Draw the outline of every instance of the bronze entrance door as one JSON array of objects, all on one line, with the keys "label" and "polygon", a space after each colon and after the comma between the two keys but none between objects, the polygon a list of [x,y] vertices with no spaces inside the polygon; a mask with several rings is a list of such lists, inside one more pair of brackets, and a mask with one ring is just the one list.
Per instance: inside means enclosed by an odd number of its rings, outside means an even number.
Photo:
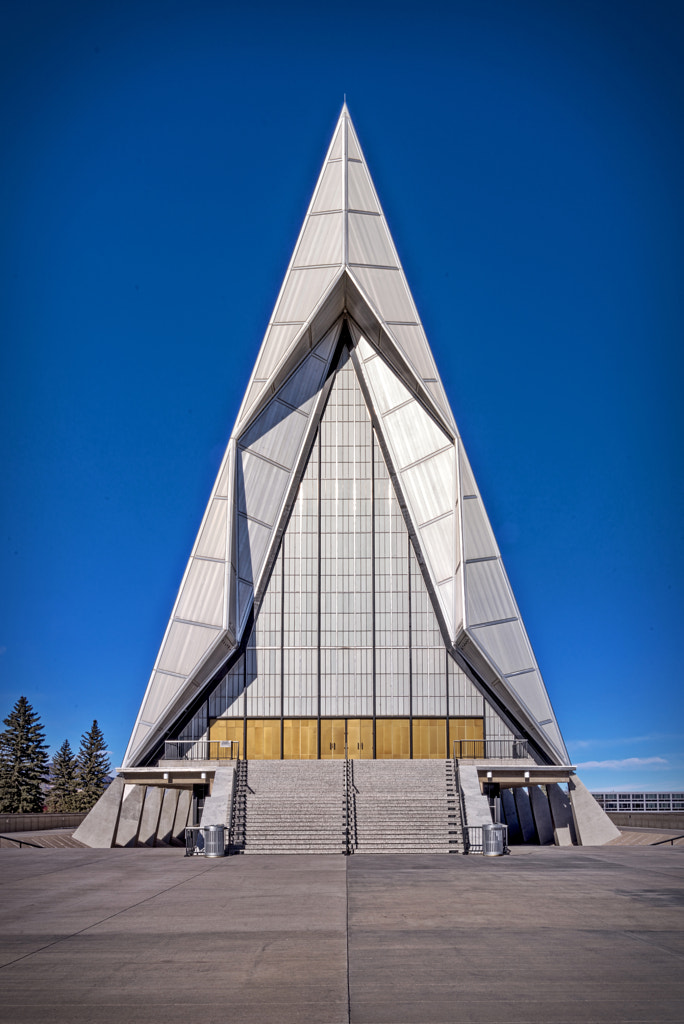
[{"label": "bronze entrance door", "polygon": [[320,724],[321,730],[321,759],[345,759],[345,740],[346,736],[345,723],[345,719],[322,719]]},{"label": "bronze entrance door", "polygon": [[373,726],[372,719],[347,719],[347,756],[351,759],[373,759]]}]

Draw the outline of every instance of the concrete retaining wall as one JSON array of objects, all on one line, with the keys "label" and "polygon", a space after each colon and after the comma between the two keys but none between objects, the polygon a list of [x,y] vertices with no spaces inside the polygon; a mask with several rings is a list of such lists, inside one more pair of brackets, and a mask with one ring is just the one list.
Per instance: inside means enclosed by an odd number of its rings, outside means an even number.
[{"label": "concrete retaining wall", "polygon": [[628,826],[640,828],[660,828],[684,831],[684,814],[680,812],[618,812],[608,811],[607,815],[616,826]]},{"label": "concrete retaining wall", "polygon": [[46,812],[38,813],[4,814],[0,815],[0,832],[5,833],[27,831],[42,831],[59,828],[76,828],[84,821],[87,812],[77,813]]}]

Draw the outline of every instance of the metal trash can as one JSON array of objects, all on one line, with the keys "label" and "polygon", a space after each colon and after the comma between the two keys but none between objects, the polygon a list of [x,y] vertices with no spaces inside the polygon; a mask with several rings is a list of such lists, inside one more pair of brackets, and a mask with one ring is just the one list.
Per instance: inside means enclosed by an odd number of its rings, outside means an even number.
[{"label": "metal trash can", "polygon": [[211,825],[209,826],[203,826],[201,831],[204,835],[204,855],[210,858],[225,857],[225,825]]},{"label": "metal trash can", "polygon": [[483,855],[486,857],[503,856],[505,848],[505,841],[504,826],[500,824],[486,824],[482,826],[482,837]]}]

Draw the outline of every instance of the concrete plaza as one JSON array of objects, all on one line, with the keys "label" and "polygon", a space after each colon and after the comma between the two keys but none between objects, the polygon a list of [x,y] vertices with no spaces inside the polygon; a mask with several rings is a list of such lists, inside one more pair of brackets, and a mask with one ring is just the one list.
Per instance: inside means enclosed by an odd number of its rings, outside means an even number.
[{"label": "concrete plaza", "polygon": [[1,850],[2,924],[0,930],[0,1019],[17,1024],[91,1024],[198,1021],[212,1024],[395,1024],[635,1022],[681,1022],[684,1018],[684,847],[531,848],[527,846],[504,858],[448,856],[244,856],[221,860],[185,859],[181,849],[88,850],[84,849]]}]

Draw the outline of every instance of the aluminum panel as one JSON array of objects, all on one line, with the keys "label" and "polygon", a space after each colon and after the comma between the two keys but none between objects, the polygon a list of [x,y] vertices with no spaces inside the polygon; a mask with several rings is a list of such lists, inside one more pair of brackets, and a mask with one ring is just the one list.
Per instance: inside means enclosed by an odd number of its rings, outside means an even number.
[{"label": "aluminum panel", "polygon": [[462,444],[459,444],[459,453],[461,477],[461,489],[462,495],[479,495],[478,491],[471,468]]},{"label": "aluminum panel", "polygon": [[272,464],[264,459],[248,451],[244,451],[239,453],[238,468],[238,509],[242,512],[272,526],[276,521],[289,479],[288,471]]},{"label": "aluminum panel", "polygon": [[544,685],[538,670],[536,672],[510,678],[506,681],[507,685],[530,712],[538,724],[550,718],[552,721],[540,727],[541,731],[545,732],[553,742],[563,750],[564,745],[559,733],[554,714]]},{"label": "aluminum panel", "polygon": [[347,154],[348,158],[363,161],[363,157],[358,139],[350,119],[348,117],[347,122]]},{"label": "aluminum panel", "polygon": [[352,213],[348,214],[348,258],[350,263],[369,264],[383,266],[398,266],[398,260],[388,231],[383,218],[376,216]]},{"label": "aluminum panel", "polygon": [[[375,408],[382,415],[399,405],[414,398],[400,379],[380,356],[364,363],[364,370],[368,378],[373,395]],[[362,349],[362,353],[366,350]]]},{"label": "aluminum panel", "polygon": [[324,293],[335,277],[338,270],[337,266],[321,268],[297,270],[291,270],[286,283],[275,314],[273,318],[273,323],[303,323],[310,318]]},{"label": "aluminum panel", "polygon": [[518,614],[501,561],[491,561],[475,562],[466,564],[465,586],[466,592],[466,624],[488,622],[510,618],[517,618]]},{"label": "aluminum panel", "polygon": [[389,324],[387,328],[399,349],[421,379],[437,379],[437,372],[422,325],[419,322],[415,324]]},{"label": "aluminum panel", "polygon": [[[359,335],[357,342],[357,352],[364,363],[377,355],[377,351],[370,343],[364,335]],[[353,330],[354,335],[356,336],[357,332]]]},{"label": "aluminum panel", "polygon": [[253,588],[247,583],[239,580],[238,587],[238,622],[242,623],[252,604],[253,596]]},{"label": "aluminum panel", "polygon": [[176,697],[180,690],[184,686],[185,680],[177,676],[170,675],[157,671],[153,675],[147,698],[142,709],[142,717],[149,722],[156,722],[161,716],[168,704]]},{"label": "aluminum panel", "polygon": [[433,581],[438,582],[453,578],[455,562],[454,517],[453,513],[419,529],[420,542],[430,567]]},{"label": "aluminum panel", "polygon": [[162,650],[159,657],[157,668],[162,671],[188,676],[204,657],[220,634],[221,630],[198,625],[194,625],[172,621]]},{"label": "aluminum panel", "polygon": [[223,620],[225,577],[225,563],[194,558],[191,562],[174,613],[175,617],[209,625],[222,626]]},{"label": "aluminum panel", "polygon": [[446,621],[447,628],[451,637],[454,635],[454,595],[455,591],[454,584],[454,578],[442,582],[437,588],[441,607]]},{"label": "aluminum panel", "polygon": [[214,499],[210,504],[199,536],[195,552],[196,555],[214,558],[226,559],[227,535],[227,524],[228,500]]},{"label": "aluminum panel", "polygon": [[489,557],[498,557],[499,553],[493,533],[480,498],[465,498],[462,503],[462,514],[464,545],[464,556],[466,560]]},{"label": "aluminum panel", "polygon": [[[271,327],[267,334],[265,344],[255,372],[260,379],[268,380],[289,351],[302,329],[302,324],[275,325]],[[263,385],[254,397],[259,397],[263,389]]]},{"label": "aluminum panel", "polygon": [[490,739],[500,739],[511,740],[515,738],[513,733],[506,724],[499,716],[493,707],[487,702],[485,702],[484,719],[485,717],[485,736]]},{"label": "aluminum panel", "polygon": [[319,343],[314,350],[315,354],[327,362],[332,354],[335,345],[339,337],[342,322],[338,322],[326,333],[324,337]]},{"label": "aluminum panel", "polygon": [[418,322],[418,315],[405,283],[403,273],[399,270],[355,267],[349,272],[357,281],[382,319],[386,321],[399,321]]},{"label": "aluminum panel", "polygon": [[227,497],[229,492],[229,482],[232,463],[229,448],[225,453],[218,480],[215,491],[216,496]]},{"label": "aluminum panel", "polygon": [[307,267],[331,264],[340,264],[343,258],[343,213],[331,213],[308,217],[306,224],[293,261],[293,267]]},{"label": "aluminum panel", "polygon": [[521,671],[536,667],[536,663],[523,627],[519,619],[512,622],[502,623],[477,628],[469,627],[471,638],[481,647],[484,652],[504,674]]},{"label": "aluminum panel", "polygon": [[348,161],[347,201],[348,209],[377,213],[381,213],[381,209],[365,164]]},{"label": "aluminum panel", "polygon": [[453,448],[442,452],[402,472],[401,476],[402,486],[409,498],[412,510],[418,524],[432,520],[445,513],[453,510],[453,501],[455,490],[455,452]]},{"label": "aluminum panel", "polygon": [[276,398],[266,408],[255,420],[240,440],[240,445],[254,453],[259,454],[289,469],[293,466],[299,450],[307,423],[307,417],[301,413],[292,409]]},{"label": "aluminum panel", "polygon": [[340,117],[330,148],[327,155],[327,160],[341,159],[343,155],[343,136],[344,128],[343,117]]},{"label": "aluminum panel", "polygon": [[341,160],[336,162],[326,164],[320,179],[310,212],[317,213],[328,211],[343,210],[343,164]]},{"label": "aluminum panel", "polygon": [[257,579],[262,566],[272,531],[266,527],[251,520],[247,520],[244,516],[238,516],[238,574],[242,581],[252,582]]},{"label": "aluminum panel", "polygon": [[314,400],[320,389],[325,373],[327,364],[318,357],[320,345],[312,355],[308,356],[279,392],[278,397],[303,412],[308,416]]},{"label": "aluminum panel", "polygon": [[383,420],[384,430],[391,447],[396,467],[401,469],[444,448],[452,442],[427,413],[417,400],[413,400],[411,403],[387,414]]}]

